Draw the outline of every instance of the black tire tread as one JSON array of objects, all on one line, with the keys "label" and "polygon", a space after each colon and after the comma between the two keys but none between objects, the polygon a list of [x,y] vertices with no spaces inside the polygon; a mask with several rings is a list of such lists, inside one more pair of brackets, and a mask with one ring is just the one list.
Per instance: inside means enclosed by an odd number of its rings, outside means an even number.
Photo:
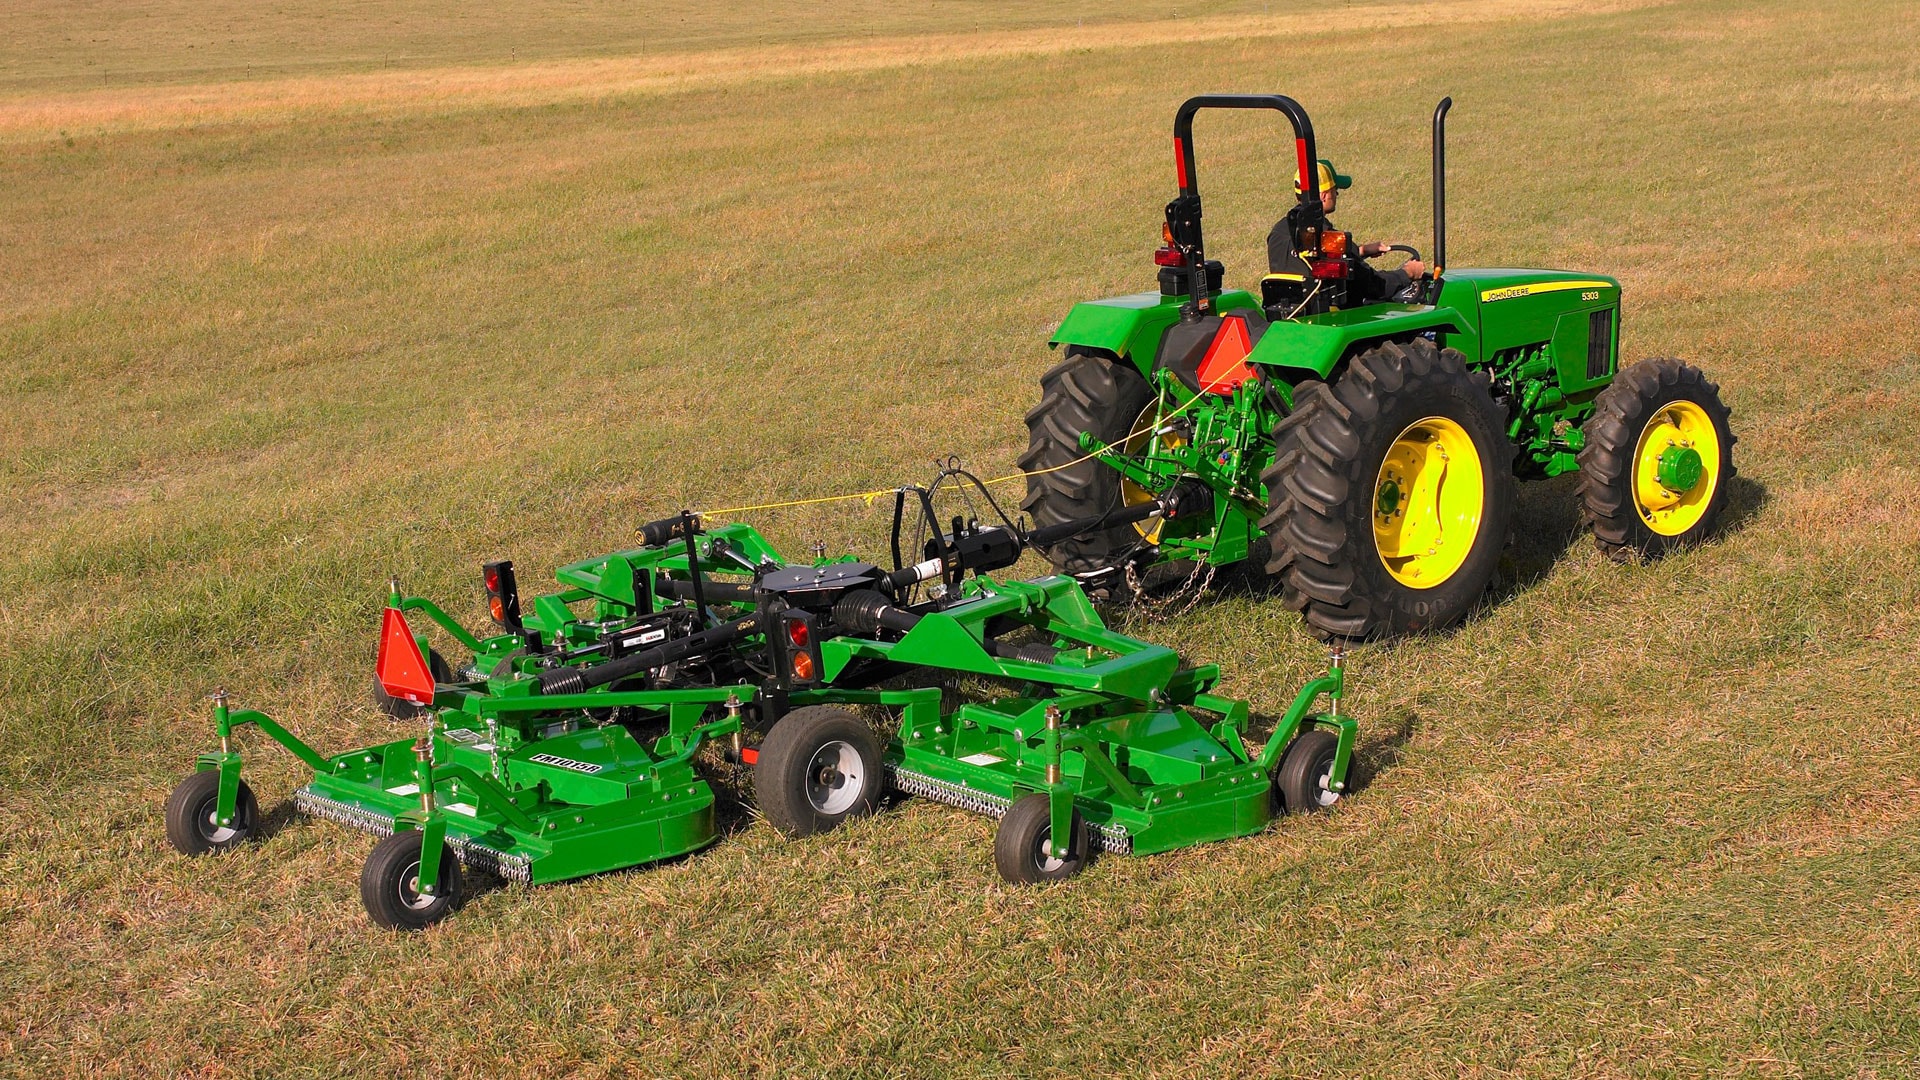
[{"label": "black tire tread", "polygon": [[[1311,630],[1326,639],[1364,639],[1398,631],[1391,607],[1379,596],[1369,595],[1355,568],[1355,559],[1375,557],[1371,536],[1353,536],[1345,516],[1350,499],[1370,499],[1377,462],[1361,459],[1389,399],[1447,392],[1465,382],[1473,387],[1496,434],[1503,429],[1486,374],[1467,370],[1463,353],[1418,338],[1410,341],[1383,341],[1355,356],[1335,382],[1306,381],[1296,387],[1292,412],[1275,424],[1275,460],[1262,474],[1270,508],[1259,524],[1269,539],[1268,573],[1281,584],[1283,601],[1301,613]],[[1483,467],[1492,480],[1493,502],[1513,503],[1513,445],[1501,433]],[[1452,620],[1444,617],[1425,628],[1436,628]]]},{"label": "black tire tread", "polygon": [[[1021,507],[1039,528],[1108,512],[1120,503],[1119,473],[1099,460],[1082,461],[1065,468],[1058,468],[1084,455],[1077,442],[1083,431],[1110,443],[1122,440],[1151,398],[1151,387],[1131,364],[1109,353],[1070,347],[1066,356],[1041,377],[1042,399],[1025,416],[1030,435],[1028,448],[1018,459],[1019,468],[1030,474]],[[1044,552],[1059,569],[1068,573],[1085,574],[1112,568],[1124,561],[1137,542],[1137,534],[1130,524],[1061,541]]]},{"label": "black tire tread", "polygon": [[[880,741],[871,726],[846,710],[830,706],[805,706],[785,714],[771,727],[761,745],[752,780],[755,801],[770,823],[789,838],[799,838],[827,831],[848,820],[875,812],[885,785]],[[819,814],[806,797],[802,772],[823,743],[843,739],[855,747],[867,768],[867,792],[847,812],[830,817]]]},{"label": "black tire tread", "polygon": [[[1731,447],[1738,441],[1727,424],[1732,412],[1720,399],[1719,388],[1699,369],[1676,358],[1655,358],[1635,363],[1618,374],[1596,399],[1594,412],[1584,427],[1585,443],[1578,455],[1580,481],[1576,493],[1583,517],[1601,550],[1614,560],[1654,557],[1696,542],[1711,533],[1725,504],[1730,481],[1737,475]],[[1655,408],[1681,397],[1698,398],[1725,438],[1715,494],[1700,522],[1685,534],[1671,538],[1655,533],[1640,520],[1632,496],[1633,455],[1642,429]]]},{"label": "black tire tread", "polygon": [[1274,779],[1275,791],[1281,812],[1291,814],[1329,811],[1331,807],[1321,806],[1315,796],[1318,790],[1318,764],[1329,753],[1337,753],[1339,735],[1325,728],[1313,728],[1298,734],[1283,755]]},{"label": "black tire tread", "polygon": [[258,826],[259,814],[257,799],[244,779],[239,781],[236,795],[235,822],[236,836],[225,843],[213,843],[199,830],[198,813],[209,797],[217,797],[220,775],[218,770],[206,769],[190,774],[175,787],[167,799],[164,813],[165,831],[171,845],[182,854],[196,856],[230,849],[247,840]]},{"label": "black tire tread", "polygon": [[451,846],[443,844],[439,874],[441,890],[439,903],[418,911],[398,905],[396,888],[397,878],[420,858],[423,836],[418,830],[405,830],[386,837],[373,850],[363,868],[360,883],[361,898],[371,920],[378,925],[391,930],[421,930],[440,921],[458,909],[463,898],[464,882],[461,866]]},{"label": "black tire tread", "polygon": [[1090,831],[1084,817],[1076,810],[1073,815],[1072,835],[1069,839],[1068,854],[1061,868],[1049,875],[1033,862],[1032,853],[1039,837],[1051,829],[1051,804],[1046,794],[1031,793],[1015,801],[1002,818],[995,835],[994,856],[996,870],[1010,883],[1028,885],[1060,880],[1076,875],[1087,867],[1090,850]]}]

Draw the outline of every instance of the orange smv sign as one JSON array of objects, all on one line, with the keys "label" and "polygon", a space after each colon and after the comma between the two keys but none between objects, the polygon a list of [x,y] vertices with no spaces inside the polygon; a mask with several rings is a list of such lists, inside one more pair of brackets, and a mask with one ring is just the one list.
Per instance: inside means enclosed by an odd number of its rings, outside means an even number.
[{"label": "orange smv sign", "polygon": [[401,611],[396,608],[385,608],[376,666],[376,676],[385,692],[392,697],[420,706],[431,705],[434,697],[435,681],[417,642]]}]

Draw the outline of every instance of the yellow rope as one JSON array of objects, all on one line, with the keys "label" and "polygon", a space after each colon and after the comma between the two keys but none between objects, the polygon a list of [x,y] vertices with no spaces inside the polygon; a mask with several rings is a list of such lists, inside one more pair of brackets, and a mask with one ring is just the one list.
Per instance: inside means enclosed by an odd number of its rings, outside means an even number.
[{"label": "yellow rope", "polygon": [[[890,488],[858,493],[732,507],[699,511],[697,517],[733,516],[752,512],[857,500],[864,500],[869,506],[879,497],[896,493],[901,488]],[[1112,452],[1115,446],[1110,444],[1101,450],[1090,452],[1065,463],[1040,470],[1018,472],[982,482],[984,486],[992,486],[1060,471]],[[1129,432],[1120,443],[1122,448],[1136,437],[1152,429],[1155,424],[1183,413],[1208,392],[1204,388],[1177,408]]]}]

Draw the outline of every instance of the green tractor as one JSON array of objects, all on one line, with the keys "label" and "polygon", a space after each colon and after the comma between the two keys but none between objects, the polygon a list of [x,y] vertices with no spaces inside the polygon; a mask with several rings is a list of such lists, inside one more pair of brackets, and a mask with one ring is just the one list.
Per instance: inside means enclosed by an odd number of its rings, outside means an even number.
[{"label": "green tractor", "polygon": [[[1281,95],[1203,95],[1184,102],[1173,124],[1178,196],[1166,206],[1158,291],[1077,304],[1050,340],[1065,356],[1041,380],[1043,399],[1027,416],[1031,442],[1020,463],[1030,476],[1023,506],[1038,526],[1110,515],[1162,498],[1178,485],[1200,483],[1213,493],[1211,517],[1171,521],[1153,517],[1088,529],[1046,549],[1050,560],[1097,592],[1138,584],[1137,572],[1168,562],[1217,567],[1248,559],[1267,540],[1266,569],[1315,632],[1328,639],[1381,637],[1438,628],[1461,618],[1485,592],[1506,541],[1518,479],[1579,472],[1582,511],[1602,549],[1617,557],[1659,556],[1711,533],[1726,503],[1735,441],[1717,387],[1694,366],[1666,358],[1618,368],[1620,285],[1605,276],[1557,270],[1448,268],[1445,264],[1444,99],[1433,115],[1434,265],[1391,299],[1368,302],[1354,285],[1365,273],[1360,248],[1328,222],[1313,128],[1301,105]],[[1191,125],[1201,109],[1274,109],[1289,120],[1295,137],[1298,203],[1285,223],[1299,260],[1263,277],[1260,295],[1222,288],[1223,267],[1206,256]]]}]

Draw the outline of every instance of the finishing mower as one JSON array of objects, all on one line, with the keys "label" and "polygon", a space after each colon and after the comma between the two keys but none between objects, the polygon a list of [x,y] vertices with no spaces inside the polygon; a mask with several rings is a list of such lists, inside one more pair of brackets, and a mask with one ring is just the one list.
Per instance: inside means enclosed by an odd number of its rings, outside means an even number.
[{"label": "finishing mower", "polygon": [[[1201,484],[1214,496],[1211,516],[1092,529],[1049,546],[1054,565],[1099,589],[1153,564],[1192,561],[1196,570],[1245,560],[1263,536],[1270,544],[1266,569],[1314,630],[1326,638],[1365,638],[1443,626],[1463,616],[1490,582],[1510,524],[1516,477],[1549,477],[1580,470],[1579,498],[1599,544],[1609,554],[1655,556],[1699,540],[1715,528],[1734,472],[1728,410],[1698,368],[1668,358],[1617,368],[1620,286],[1613,278],[1568,271],[1446,268],[1443,99],[1433,115],[1434,267],[1389,301],[1365,302],[1355,289],[1361,249],[1327,220],[1313,127],[1299,103],[1280,95],[1205,95],[1184,102],[1173,122],[1178,196],[1166,206],[1158,291],[1075,305],[1050,341],[1065,357],[1041,379],[1043,399],[1027,416],[1031,442],[1020,463],[1030,478],[1023,507],[1040,527],[1153,501],[1182,484]],[[1294,135],[1298,204],[1288,217],[1297,256],[1263,278],[1260,296],[1222,289],[1223,267],[1206,256],[1191,124],[1202,109],[1273,109],[1288,119]]]},{"label": "finishing mower", "polygon": [[[293,799],[301,810],[386,836],[364,866],[360,893],[373,920],[391,928],[422,928],[446,916],[461,900],[463,866],[535,884],[642,864],[696,850],[716,840],[713,790],[693,767],[704,745],[752,768],[754,797],[770,822],[791,836],[815,833],[877,808],[887,781],[900,791],[1000,817],[994,863],[1010,882],[1040,882],[1080,872],[1095,849],[1144,854],[1260,831],[1281,810],[1326,810],[1345,790],[1356,724],[1339,710],[1344,677],[1338,650],[1327,673],[1306,683],[1264,743],[1248,740],[1248,703],[1211,694],[1219,669],[1184,666],[1176,652],[1109,631],[1070,576],[1001,582],[988,574],[1014,564],[1028,544],[1057,542],[1077,529],[1211,515],[1210,493],[1191,483],[1102,518],[1027,532],[1013,523],[939,522],[928,489],[901,488],[894,504],[892,571],[848,558],[789,565],[748,525],[706,528],[690,513],[642,527],[642,547],[560,567],[561,592],[540,596],[523,612],[511,562],[487,563],[482,574],[496,634],[480,639],[431,602],[390,587],[377,665],[378,695],[396,716],[424,716],[420,735],[327,757],[263,714],[214,704],[219,751],[205,754],[167,802],[167,834],[179,851],[197,855],[241,843],[260,819],[232,740],[235,729],[253,724],[315,770]],[[422,615],[473,654],[456,671],[407,622]],[[902,523],[912,500],[930,537],[918,564],[902,563]],[[893,717],[886,739],[850,706]]]}]

